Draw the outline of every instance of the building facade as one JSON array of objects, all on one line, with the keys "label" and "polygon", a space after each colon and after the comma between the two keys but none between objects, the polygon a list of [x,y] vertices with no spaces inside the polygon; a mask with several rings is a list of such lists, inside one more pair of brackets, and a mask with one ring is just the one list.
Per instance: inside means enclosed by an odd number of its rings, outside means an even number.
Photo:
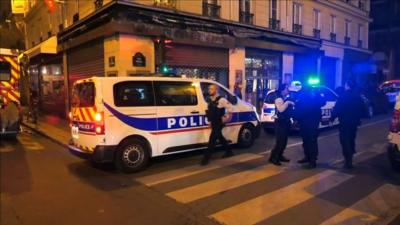
[{"label": "building facade", "polygon": [[369,0],[223,0],[93,0],[57,1],[48,0],[44,1],[29,1],[25,15],[27,55],[29,59],[32,82],[39,89],[42,99],[42,107],[50,109],[58,108],[53,104],[66,105],[63,109],[68,108],[69,91],[74,80],[90,76],[126,76],[159,72],[166,70],[192,77],[199,77],[217,80],[227,86],[238,95],[255,105],[260,106],[267,91],[276,88],[278,84],[295,80],[306,81],[309,76],[319,76],[324,84],[333,88],[339,86],[350,76],[356,76],[354,66],[368,59]]},{"label": "building facade", "polygon": [[400,1],[392,0],[373,0],[371,3],[372,7],[371,14],[373,21],[370,28],[370,38],[371,36],[370,48],[373,52],[373,58],[377,66],[378,81],[381,82],[385,80],[398,79],[400,78],[400,42],[398,41],[400,37]]}]

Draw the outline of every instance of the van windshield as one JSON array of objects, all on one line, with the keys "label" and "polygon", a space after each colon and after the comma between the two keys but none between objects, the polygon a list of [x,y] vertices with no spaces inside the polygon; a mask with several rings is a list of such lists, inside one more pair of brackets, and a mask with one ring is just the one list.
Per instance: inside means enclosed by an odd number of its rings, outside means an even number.
[{"label": "van windshield", "polygon": [[73,88],[72,99],[71,103],[73,108],[74,107],[92,107],[94,106],[95,92],[95,86],[93,82],[85,82],[83,83],[75,84]]},{"label": "van windshield", "polygon": [[8,62],[0,61],[0,81],[10,81],[11,79],[11,66]]}]

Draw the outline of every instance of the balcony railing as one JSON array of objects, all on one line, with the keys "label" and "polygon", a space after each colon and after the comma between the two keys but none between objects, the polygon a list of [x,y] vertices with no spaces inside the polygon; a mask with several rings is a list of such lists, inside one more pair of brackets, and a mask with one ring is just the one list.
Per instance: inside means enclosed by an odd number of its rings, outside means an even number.
[{"label": "balcony railing", "polygon": [[203,2],[203,16],[206,16],[215,18],[219,18],[220,16],[220,10],[221,6],[215,4],[211,4],[206,2]]},{"label": "balcony railing", "polygon": [[357,44],[358,48],[362,48],[363,46],[363,41],[362,40],[358,40]]},{"label": "balcony railing", "polygon": [[269,21],[269,28],[272,29],[276,30],[280,30],[280,20],[274,18],[270,18]]},{"label": "balcony railing", "polygon": [[344,39],[345,45],[350,45],[350,37],[345,36]]},{"label": "balcony railing", "polygon": [[313,29],[313,36],[316,38],[320,38],[320,33],[322,32],[318,29]]},{"label": "balcony railing", "polygon": [[252,24],[253,24],[253,20],[254,14],[250,13],[251,12],[241,11],[239,15],[239,20],[241,23]]},{"label": "balcony railing", "polygon": [[336,42],[336,33],[330,33],[330,39],[332,42]]},{"label": "balcony railing", "polygon": [[302,25],[298,24],[293,24],[293,33],[297,34],[302,35]]}]

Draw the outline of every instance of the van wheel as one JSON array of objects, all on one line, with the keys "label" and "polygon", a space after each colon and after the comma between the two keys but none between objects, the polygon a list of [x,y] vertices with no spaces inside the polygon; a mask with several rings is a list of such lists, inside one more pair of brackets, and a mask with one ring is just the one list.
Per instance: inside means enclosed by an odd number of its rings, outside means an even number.
[{"label": "van wheel", "polygon": [[126,173],[131,173],[139,171],[145,168],[148,164],[150,159],[150,155],[146,144],[144,141],[134,138],[136,139],[130,139],[123,142],[118,149],[115,162],[118,169]]},{"label": "van wheel", "polygon": [[248,124],[245,124],[241,129],[239,133],[238,142],[239,147],[245,148],[249,147],[253,145],[255,136],[254,135],[254,127]]}]

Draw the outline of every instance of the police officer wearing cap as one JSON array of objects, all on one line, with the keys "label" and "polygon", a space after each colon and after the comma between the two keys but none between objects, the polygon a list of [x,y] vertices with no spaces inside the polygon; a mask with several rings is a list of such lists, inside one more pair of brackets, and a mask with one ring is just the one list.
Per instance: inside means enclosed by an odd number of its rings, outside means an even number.
[{"label": "police officer wearing cap", "polygon": [[279,166],[282,165],[281,162],[289,162],[290,160],[283,156],[285,150],[287,145],[289,132],[290,128],[290,121],[293,108],[294,102],[288,100],[287,98],[289,94],[289,86],[286,84],[281,84],[274,94],[274,99],[275,98],[274,102],[276,110],[276,116],[274,124],[275,124],[275,130],[276,140],[274,148],[272,149],[269,161],[275,165]]},{"label": "police officer wearing cap", "polygon": [[204,155],[202,160],[200,164],[204,166],[208,164],[212,154],[218,141],[223,147],[225,151],[223,158],[229,157],[233,155],[233,153],[229,146],[228,141],[223,137],[222,130],[224,126],[224,123],[230,119],[230,114],[226,114],[232,112],[232,106],[226,99],[219,95],[218,91],[219,87],[213,84],[209,86],[208,91],[209,96],[208,103],[208,107],[206,112],[206,116],[211,126],[211,133],[209,139],[208,148],[204,151]]}]

